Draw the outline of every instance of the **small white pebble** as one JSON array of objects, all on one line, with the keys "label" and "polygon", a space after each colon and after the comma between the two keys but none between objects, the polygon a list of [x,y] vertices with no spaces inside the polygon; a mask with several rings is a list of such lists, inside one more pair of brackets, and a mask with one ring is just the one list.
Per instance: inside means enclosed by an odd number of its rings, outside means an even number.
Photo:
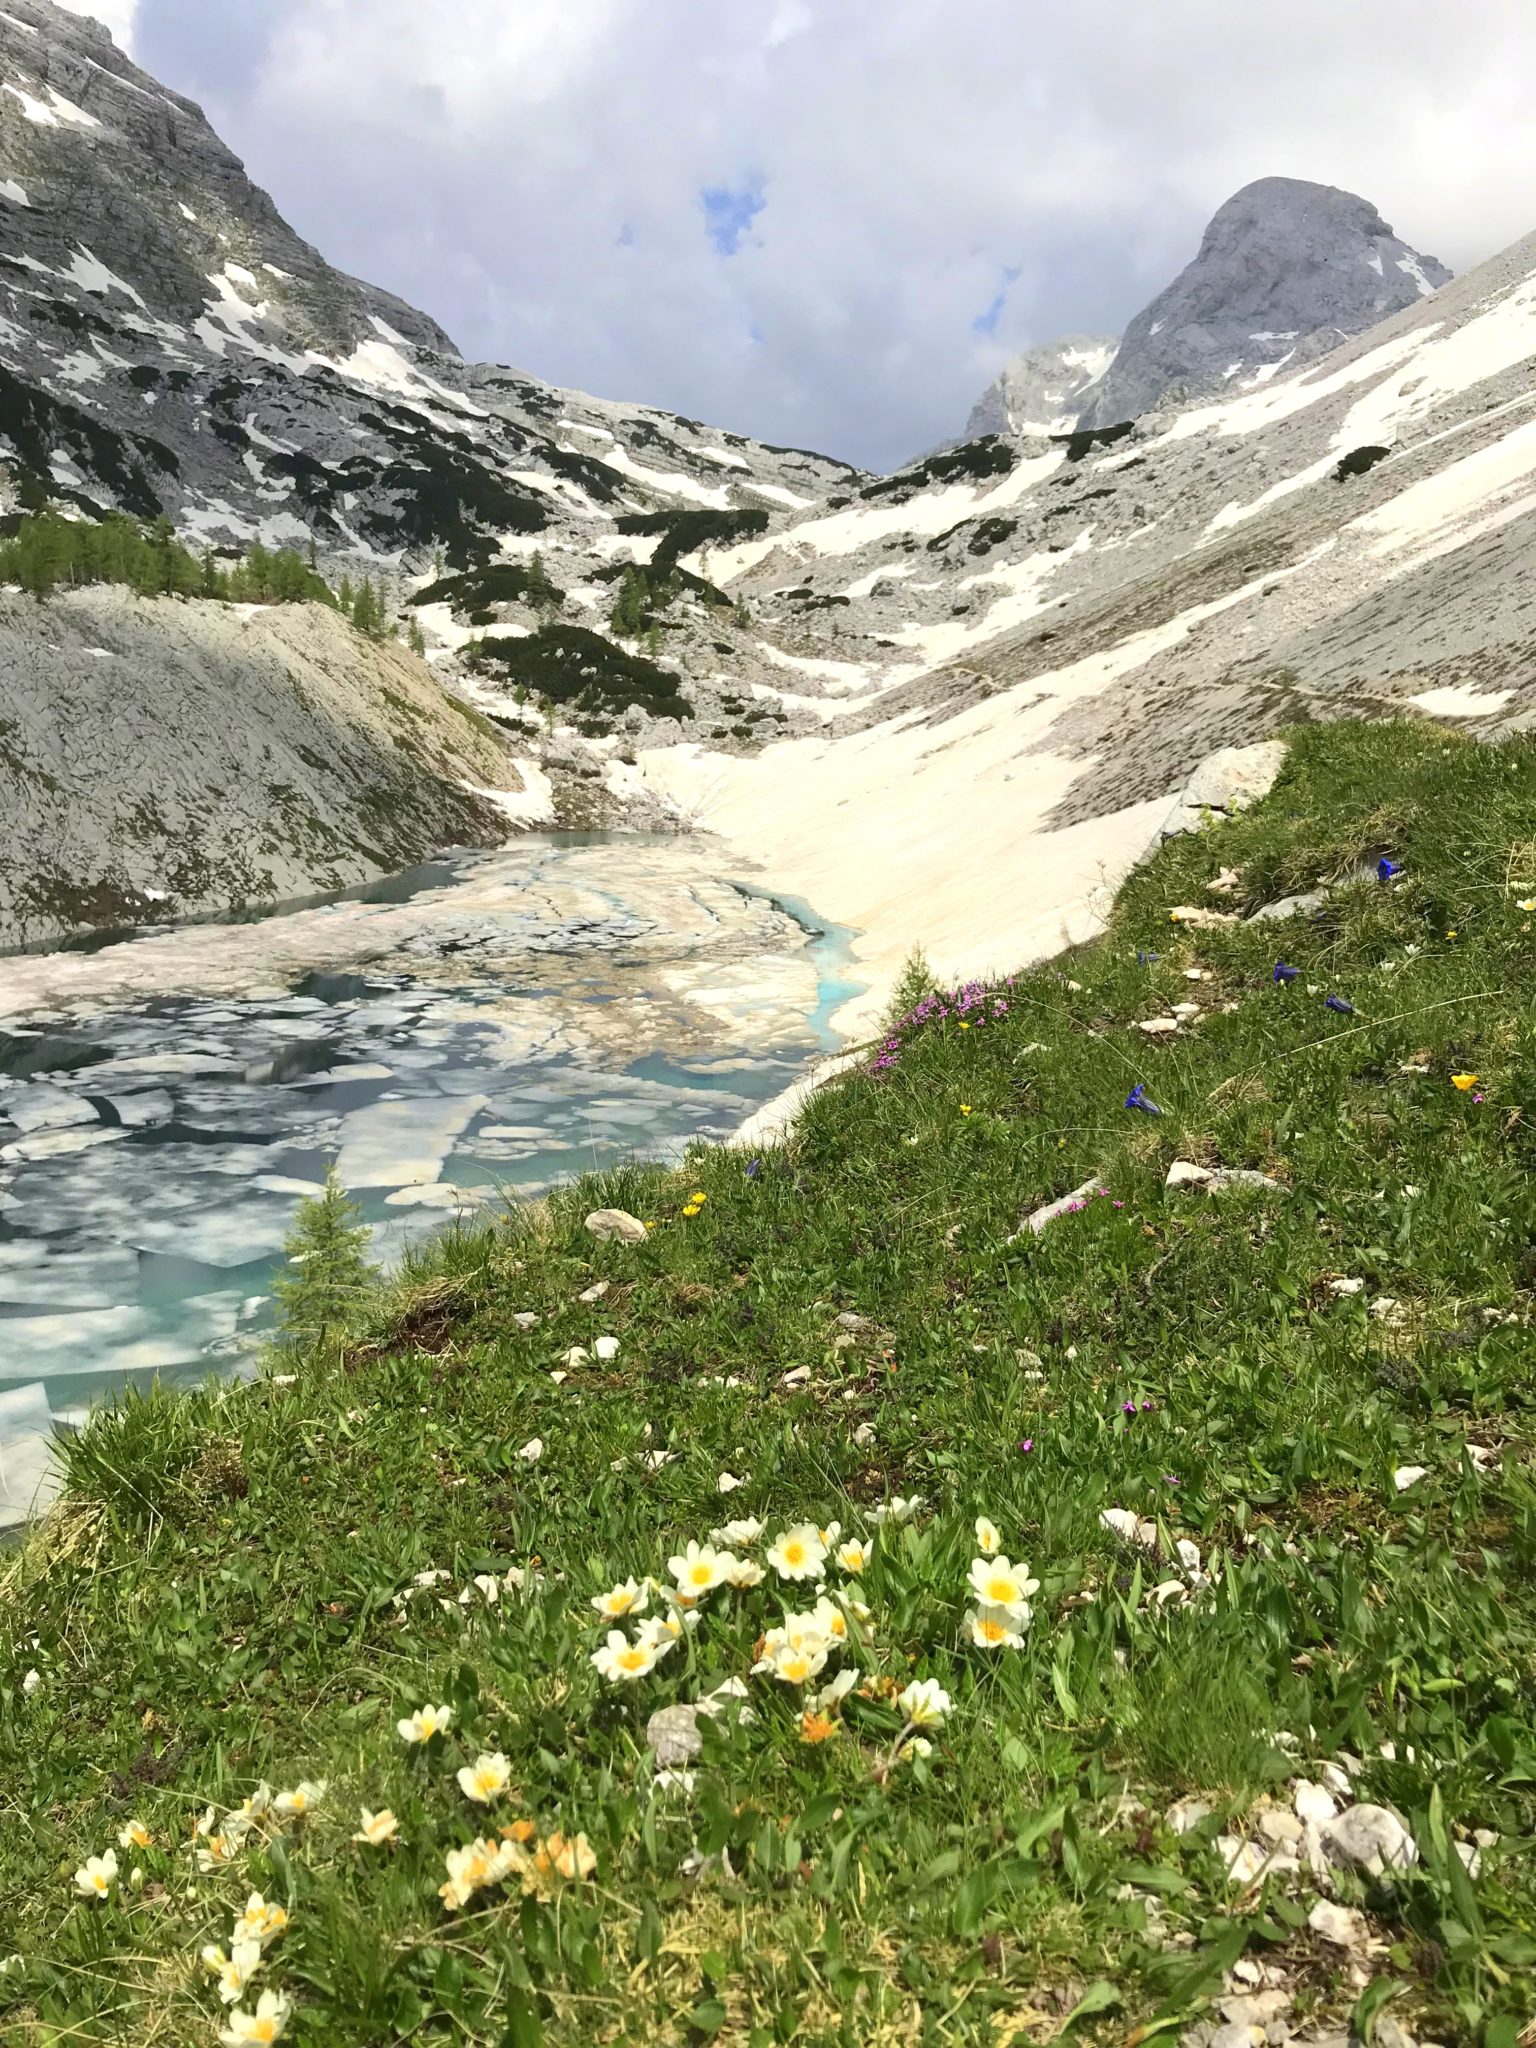
[{"label": "small white pebble", "polygon": [[596,1356],[600,1362],[611,1362],[618,1354],[620,1347],[620,1341],[617,1337],[606,1335],[598,1338],[594,1347]]},{"label": "small white pebble", "polygon": [[30,1697],[40,1688],[42,1681],[40,1673],[35,1668],[27,1670],[22,1682],[22,1691],[24,1695]]},{"label": "small white pebble", "polygon": [[722,1495],[730,1493],[740,1488],[745,1482],[728,1470],[720,1472],[717,1481],[717,1491]]},{"label": "small white pebble", "polygon": [[531,1465],[537,1463],[542,1456],[544,1448],[543,1439],[535,1437],[523,1446],[517,1454],[520,1459]]},{"label": "small white pebble", "polygon": [[579,1294],[577,1298],[580,1303],[591,1305],[599,1301],[607,1294],[611,1283],[605,1280],[596,1283]]},{"label": "small white pebble", "polygon": [[1393,1483],[1397,1492],[1402,1493],[1416,1484],[1427,1475],[1427,1468],[1412,1466],[1403,1466],[1396,1469],[1393,1474]]},{"label": "small white pebble", "polygon": [[549,1374],[552,1383],[558,1386],[562,1384],[570,1377],[566,1371],[556,1370]]},{"label": "small white pebble", "polygon": [[782,1377],[782,1384],[786,1386],[798,1386],[806,1383],[811,1378],[811,1369],[807,1366],[802,1366],[785,1373]]}]

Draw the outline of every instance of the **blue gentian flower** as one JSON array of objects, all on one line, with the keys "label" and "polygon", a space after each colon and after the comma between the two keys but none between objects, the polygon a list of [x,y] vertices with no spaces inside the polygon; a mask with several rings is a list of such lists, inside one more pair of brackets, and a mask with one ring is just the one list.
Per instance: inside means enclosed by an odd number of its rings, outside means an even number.
[{"label": "blue gentian flower", "polygon": [[1287,983],[1299,978],[1301,970],[1278,960],[1273,970],[1272,979],[1275,983]]},{"label": "blue gentian flower", "polygon": [[746,1168],[746,1176],[749,1180],[757,1178],[761,1171],[762,1163],[761,1158],[754,1158]]},{"label": "blue gentian flower", "polygon": [[1144,1083],[1137,1083],[1125,1100],[1124,1107],[1152,1115],[1160,1115],[1164,1112],[1145,1093]]},{"label": "blue gentian flower", "polygon": [[1161,960],[1162,956],[1159,952],[1146,951],[1138,949],[1137,956],[1137,963],[1143,965],[1152,964]]},{"label": "blue gentian flower", "polygon": [[1378,861],[1376,871],[1380,882],[1386,884],[1403,871],[1401,864],[1384,856]]},{"label": "blue gentian flower", "polygon": [[1325,1000],[1325,1008],[1340,1014],[1355,1014],[1354,1006],[1343,998],[1330,994]]}]

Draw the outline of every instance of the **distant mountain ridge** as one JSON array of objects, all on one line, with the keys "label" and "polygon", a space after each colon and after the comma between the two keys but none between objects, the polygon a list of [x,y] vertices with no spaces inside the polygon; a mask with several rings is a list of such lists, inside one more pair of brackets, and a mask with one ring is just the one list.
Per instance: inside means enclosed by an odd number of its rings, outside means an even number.
[{"label": "distant mountain ridge", "polygon": [[972,409],[966,428],[966,440],[992,433],[1050,435],[1070,432],[1077,422],[1083,395],[1103,377],[1114,357],[1117,345],[1115,338],[1072,335],[1015,357]]}]

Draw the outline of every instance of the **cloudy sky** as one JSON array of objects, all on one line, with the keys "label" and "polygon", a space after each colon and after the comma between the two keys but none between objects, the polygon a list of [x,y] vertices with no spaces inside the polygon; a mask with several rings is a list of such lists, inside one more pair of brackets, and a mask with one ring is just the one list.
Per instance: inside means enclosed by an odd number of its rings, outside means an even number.
[{"label": "cloudy sky", "polygon": [[1011,353],[1066,331],[1115,331],[1187,261],[1213,208],[1248,179],[1278,172],[1362,191],[1406,239],[1461,270],[1536,226],[1536,131],[1526,100],[1536,65],[1536,8],[1509,0],[1297,0],[1264,9],[1219,0],[728,0],[66,0],[105,22],[141,64],[198,101],[292,223],[336,264],[392,289],[436,316],[466,352],[609,396],[644,400],[760,435],[886,467],[959,431],[972,400]]}]

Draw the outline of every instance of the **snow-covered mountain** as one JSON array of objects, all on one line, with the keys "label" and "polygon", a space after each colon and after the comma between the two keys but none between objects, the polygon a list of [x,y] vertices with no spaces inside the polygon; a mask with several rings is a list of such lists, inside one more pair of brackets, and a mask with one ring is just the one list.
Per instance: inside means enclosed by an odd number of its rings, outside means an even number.
[{"label": "snow-covered mountain", "polygon": [[[328,563],[368,566],[423,625],[438,681],[507,727],[547,796],[540,818],[705,828],[825,915],[853,927],[877,1003],[910,946],[922,943],[942,974],[1012,964],[1091,927],[1102,888],[1155,837],[1195,764],[1299,718],[1404,713],[1489,731],[1531,714],[1529,562],[1536,537],[1536,237],[1455,282],[1392,238],[1365,204],[1317,187],[1253,188],[1271,256],[1236,316],[1254,352],[1283,326],[1389,317],[1313,361],[1248,354],[1211,400],[1055,435],[986,433],[880,478],[647,408],[564,393],[517,371],[465,364],[428,319],[333,271],[280,221],[198,115],[48,0],[5,0],[0,42],[0,461],[12,492],[169,513],[187,535],[220,541],[314,535]],[[1320,253],[1304,299],[1276,300],[1273,240],[1283,219],[1287,248],[1355,249],[1345,277]],[[1229,311],[1256,241],[1237,203],[1193,269],[1227,273]],[[1199,330],[1203,284],[1173,289]],[[1123,347],[1094,400],[1136,369]],[[1148,310],[1145,343],[1161,345],[1169,316]]]},{"label": "snow-covered mountain", "polygon": [[1115,339],[1073,335],[1014,357],[973,408],[967,423],[966,439],[997,433],[1047,436],[1068,433],[1076,423],[1085,392],[1102,377],[1116,354]]}]

